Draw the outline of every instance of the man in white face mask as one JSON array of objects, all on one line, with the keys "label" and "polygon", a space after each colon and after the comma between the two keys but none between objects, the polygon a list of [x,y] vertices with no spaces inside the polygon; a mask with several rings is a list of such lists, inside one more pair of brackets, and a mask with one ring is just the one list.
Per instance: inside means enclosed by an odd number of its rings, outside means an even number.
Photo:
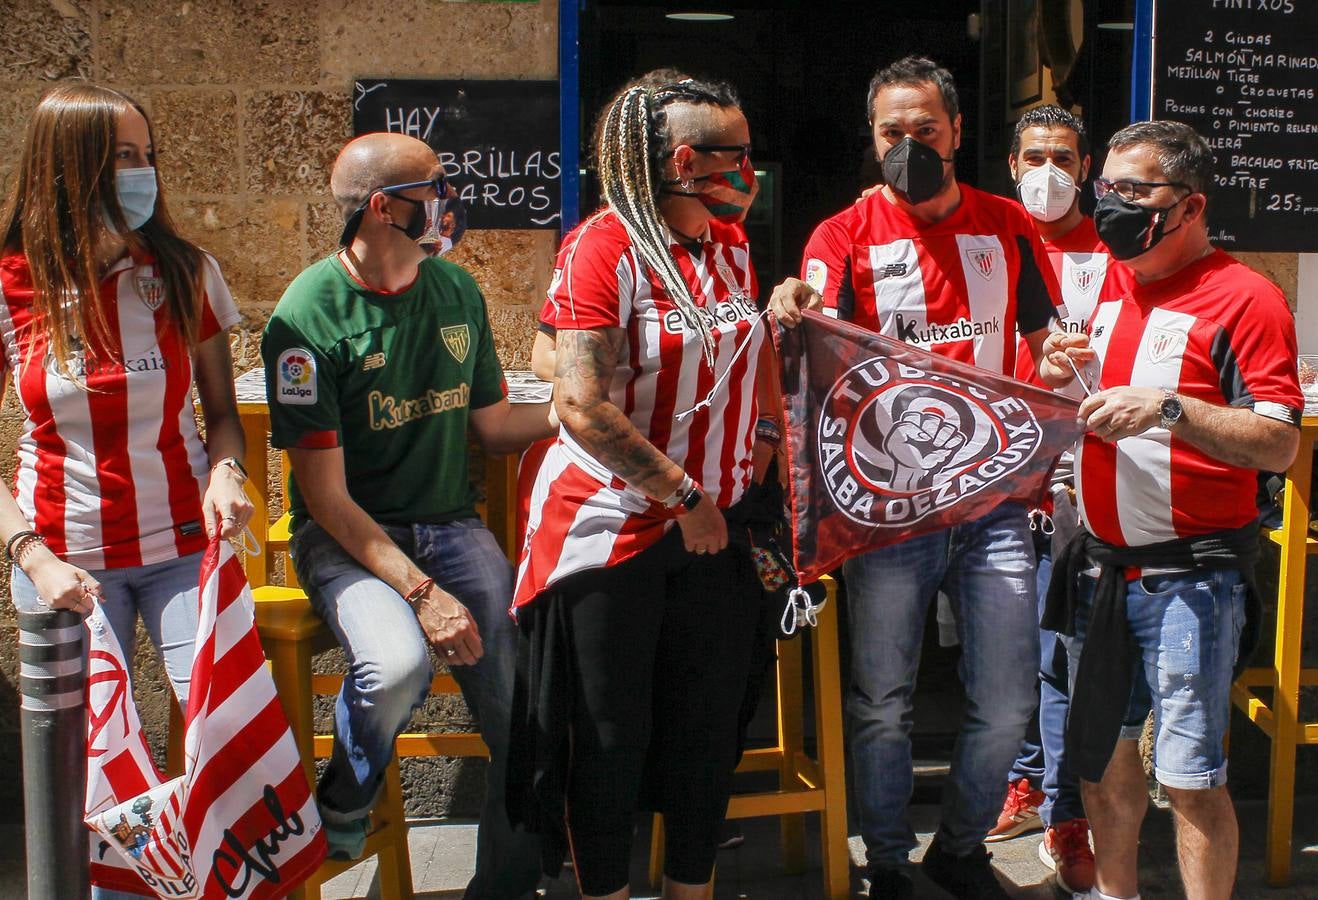
[{"label": "man in white face mask", "polygon": [[[1112,259],[1090,219],[1079,208],[1080,187],[1088,176],[1091,160],[1084,125],[1074,114],[1051,104],[1026,111],[1017,124],[1008,161],[1020,201],[1033,218],[1060,283],[1067,314],[1055,326],[1077,334],[1087,331],[1090,316],[1098,301],[1115,297],[1130,282],[1127,268]],[[1009,776],[1010,788],[997,824],[987,837],[988,842],[1004,840],[1041,828],[1046,829],[1039,858],[1056,869],[1058,884],[1066,891],[1086,891],[1093,885],[1094,863],[1089,844],[1089,830],[1076,779],[1064,760],[1064,733],[1068,704],[1067,652],[1054,632],[1040,629],[1040,707],[1030,722],[1019,756]],[[1058,466],[1053,487],[1053,538],[1063,544],[1078,525],[1072,494],[1072,456],[1067,453]],[[1038,589],[1041,611],[1052,569],[1050,536],[1034,531],[1038,566]],[[1016,377],[1033,382],[1033,367],[1027,358]],[[1080,400],[1085,390],[1074,382],[1065,391]]]},{"label": "man in white face mask", "polygon": [[[1089,316],[1098,300],[1118,295],[1130,277],[1126,269],[1114,263],[1107,248],[1098,237],[1092,220],[1081,212],[1079,202],[1081,185],[1087,180],[1091,163],[1088,138],[1083,123],[1073,114],[1057,106],[1047,105],[1028,110],[1017,123],[1008,161],[1020,201],[1033,218],[1060,281],[1067,315],[1061,324],[1068,332],[1081,333],[1087,329]],[[1072,385],[1077,397],[1083,396],[1080,386]]]}]

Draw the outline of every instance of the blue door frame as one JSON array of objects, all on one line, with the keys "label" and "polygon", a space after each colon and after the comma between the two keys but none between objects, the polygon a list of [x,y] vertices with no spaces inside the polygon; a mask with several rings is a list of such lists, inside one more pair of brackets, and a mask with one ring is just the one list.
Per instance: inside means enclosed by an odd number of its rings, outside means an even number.
[{"label": "blue door frame", "polygon": [[586,0],[559,0],[559,54],[561,182],[561,222],[563,235],[575,227],[579,219],[580,171],[580,14]]}]

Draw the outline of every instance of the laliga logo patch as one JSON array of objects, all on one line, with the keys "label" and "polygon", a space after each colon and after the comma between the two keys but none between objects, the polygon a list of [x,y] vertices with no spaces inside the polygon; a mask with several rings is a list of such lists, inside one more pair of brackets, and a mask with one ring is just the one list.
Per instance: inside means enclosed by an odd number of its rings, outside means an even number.
[{"label": "laliga logo patch", "polygon": [[317,387],[315,379],[315,362],[309,351],[301,348],[289,348],[281,353],[277,362],[277,375],[276,396],[279,402],[290,405],[314,405],[317,401]]},{"label": "laliga logo patch", "polygon": [[830,388],[817,429],[818,449],[826,491],[840,512],[864,526],[903,528],[986,488],[1031,460],[1041,443],[1042,431],[1029,406],[1010,396],[993,399],[978,388],[948,376],[925,372],[888,359],[874,358],[848,371]]},{"label": "laliga logo patch", "polygon": [[827,265],[822,261],[816,258],[809,258],[807,261],[804,280],[817,293],[823,294],[827,285],[828,277]]}]

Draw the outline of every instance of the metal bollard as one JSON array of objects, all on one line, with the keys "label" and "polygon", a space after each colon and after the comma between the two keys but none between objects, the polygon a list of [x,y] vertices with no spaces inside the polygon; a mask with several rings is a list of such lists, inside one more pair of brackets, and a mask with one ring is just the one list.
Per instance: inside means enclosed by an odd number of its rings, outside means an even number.
[{"label": "metal bollard", "polygon": [[90,897],[89,833],[83,821],[86,777],[86,713],[84,705],[86,670],[83,655],[84,628],[81,615],[67,609],[18,613],[20,662],[21,716],[28,900],[73,900]]}]

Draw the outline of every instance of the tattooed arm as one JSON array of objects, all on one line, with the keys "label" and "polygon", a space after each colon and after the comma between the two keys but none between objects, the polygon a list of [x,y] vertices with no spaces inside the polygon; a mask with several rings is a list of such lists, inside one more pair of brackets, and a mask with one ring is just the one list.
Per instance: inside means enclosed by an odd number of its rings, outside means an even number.
[{"label": "tattooed arm", "polygon": [[[685,477],[682,468],[658,450],[609,398],[610,386],[627,335],[621,328],[586,330],[560,330],[557,334],[555,407],[566,430],[605,468],[648,496],[662,501],[676,492]],[[696,552],[716,552],[727,545],[726,524],[714,503],[706,495],[695,509],[678,519],[687,549]]]}]

